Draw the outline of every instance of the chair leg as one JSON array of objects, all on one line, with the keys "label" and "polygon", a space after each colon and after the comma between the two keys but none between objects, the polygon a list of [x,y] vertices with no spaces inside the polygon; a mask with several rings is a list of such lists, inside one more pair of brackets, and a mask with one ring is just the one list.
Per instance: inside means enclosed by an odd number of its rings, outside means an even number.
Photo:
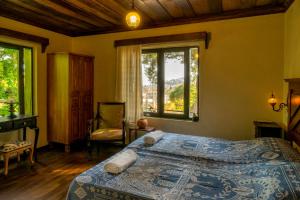
[{"label": "chair leg", "polygon": [[3,155],[4,159],[4,175],[7,176],[8,172],[8,167],[9,159],[9,155],[10,154],[6,153]]},{"label": "chair leg", "polygon": [[93,142],[89,140],[88,139],[87,149],[88,147],[88,152],[89,160],[92,160],[92,156],[93,146]]},{"label": "chair leg", "polygon": [[17,159],[18,163],[19,163],[21,159],[20,158],[20,154],[21,153],[17,152]]},{"label": "chair leg", "polygon": [[29,148],[29,152],[28,159],[30,163],[30,164],[34,164],[33,157],[33,149],[31,148]]},{"label": "chair leg", "polygon": [[96,144],[97,152],[97,158],[99,156],[100,148],[100,147],[99,143]]}]

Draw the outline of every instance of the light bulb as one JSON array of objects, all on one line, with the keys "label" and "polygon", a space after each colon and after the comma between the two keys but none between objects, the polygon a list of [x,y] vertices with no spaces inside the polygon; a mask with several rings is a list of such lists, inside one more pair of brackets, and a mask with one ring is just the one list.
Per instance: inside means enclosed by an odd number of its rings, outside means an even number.
[{"label": "light bulb", "polygon": [[137,12],[133,11],[129,12],[126,16],[126,22],[130,28],[137,28],[140,24],[141,20],[140,16]]}]

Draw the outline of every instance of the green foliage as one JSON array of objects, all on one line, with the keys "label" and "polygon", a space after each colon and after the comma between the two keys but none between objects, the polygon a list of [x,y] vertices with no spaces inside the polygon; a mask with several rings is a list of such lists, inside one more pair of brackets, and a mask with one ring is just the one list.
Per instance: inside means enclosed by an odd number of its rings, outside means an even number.
[{"label": "green foliage", "polygon": [[146,53],[148,54],[143,54],[143,57],[142,62],[145,66],[145,74],[148,79],[148,81],[152,84],[156,84],[157,82],[157,54],[155,53]]},{"label": "green foliage", "polygon": [[[6,48],[0,47],[0,99],[4,99],[5,100],[9,98],[13,98],[17,100],[18,100],[18,72],[19,66],[18,62],[19,58],[19,51],[15,49]],[[7,105],[0,104],[0,115],[3,116],[8,115],[8,109]],[[10,91],[9,93],[6,91]]]},{"label": "green foliage", "polygon": [[166,106],[166,110],[183,111],[184,111],[184,86],[185,85],[181,84],[179,85],[178,85],[173,89],[169,92],[169,98],[170,102],[166,102],[168,103],[164,106]]},{"label": "green foliage", "polygon": [[198,60],[198,48],[192,48],[190,51],[191,58],[190,61],[190,112],[197,112],[198,98],[198,67],[199,69]]}]

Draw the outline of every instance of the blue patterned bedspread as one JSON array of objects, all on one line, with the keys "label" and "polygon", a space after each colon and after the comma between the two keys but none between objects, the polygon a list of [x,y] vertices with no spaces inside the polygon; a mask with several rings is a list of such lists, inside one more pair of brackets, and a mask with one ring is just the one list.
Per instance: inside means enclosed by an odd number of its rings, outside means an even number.
[{"label": "blue patterned bedspread", "polygon": [[[168,134],[160,141],[151,147],[146,147],[142,144],[143,138],[136,141],[127,147],[136,151],[139,157],[137,161],[121,174],[113,175],[105,172],[103,168],[104,164],[112,158],[105,161],[86,171],[74,179],[70,186],[67,199],[71,200],[86,199],[97,199],[101,200],[112,199],[122,199],[126,200],[137,199],[159,199],[174,200],[215,199],[230,199],[234,200],[253,199],[300,199],[300,169],[299,154],[290,148],[286,142],[280,139],[268,138],[246,141],[235,142],[201,137],[188,136],[173,134]],[[244,159],[236,154],[243,154],[247,158]],[[229,155],[233,155],[233,160]],[[251,153],[251,156],[245,154]]]},{"label": "blue patterned bedspread", "polygon": [[295,150],[291,150],[290,144],[288,142],[278,138],[259,138],[251,140],[236,141],[232,141],[220,139],[187,135],[183,135],[171,133],[167,133],[159,142],[152,146],[148,146],[144,144],[144,138],[142,137],[130,144],[127,148],[142,149],[148,151],[170,154],[174,156],[180,156],[195,160],[204,158],[219,161],[238,163],[265,162],[269,160],[287,160],[292,161],[296,160],[300,161],[299,154]]}]

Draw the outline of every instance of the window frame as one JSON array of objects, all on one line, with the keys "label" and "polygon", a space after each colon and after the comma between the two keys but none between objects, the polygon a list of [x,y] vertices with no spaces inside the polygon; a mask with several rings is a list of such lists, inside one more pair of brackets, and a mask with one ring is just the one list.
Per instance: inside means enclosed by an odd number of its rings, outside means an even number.
[{"label": "window frame", "polygon": [[24,115],[25,113],[25,78],[24,73],[25,75],[24,62],[24,49],[30,49],[31,51],[31,88],[32,110],[30,111],[32,115],[34,112],[34,83],[34,67],[33,52],[33,48],[31,47],[20,45],[8,43],[0,41],[0,47],[6,48],[15,49],[19,51],[19,63],[18,70],[19,74],[18,78],[19,102],[18,100],[19,108],[19,113],[20,115]]},{"label": "window frame", "polygon": [[[142,54],[151,53],[157,53],[157,112],[144,112],[144,116],[148,117],[152,117],[172,119],[193,120],[189,115],[190,109],[190,49],[197,48],[199,55],[200,47],[193,45],[194,46],[172,47],[162,48],[146,49],[142,49]],[[173,114],[164,112],[164,104],[165,106],[164,97],[165,75],[164,52],[184,52],[184,107],[183,114]],[[199,57],[198,55],[198,59],[197,90],[197,113],[199,116],[199,84],[200,66]]]}]

